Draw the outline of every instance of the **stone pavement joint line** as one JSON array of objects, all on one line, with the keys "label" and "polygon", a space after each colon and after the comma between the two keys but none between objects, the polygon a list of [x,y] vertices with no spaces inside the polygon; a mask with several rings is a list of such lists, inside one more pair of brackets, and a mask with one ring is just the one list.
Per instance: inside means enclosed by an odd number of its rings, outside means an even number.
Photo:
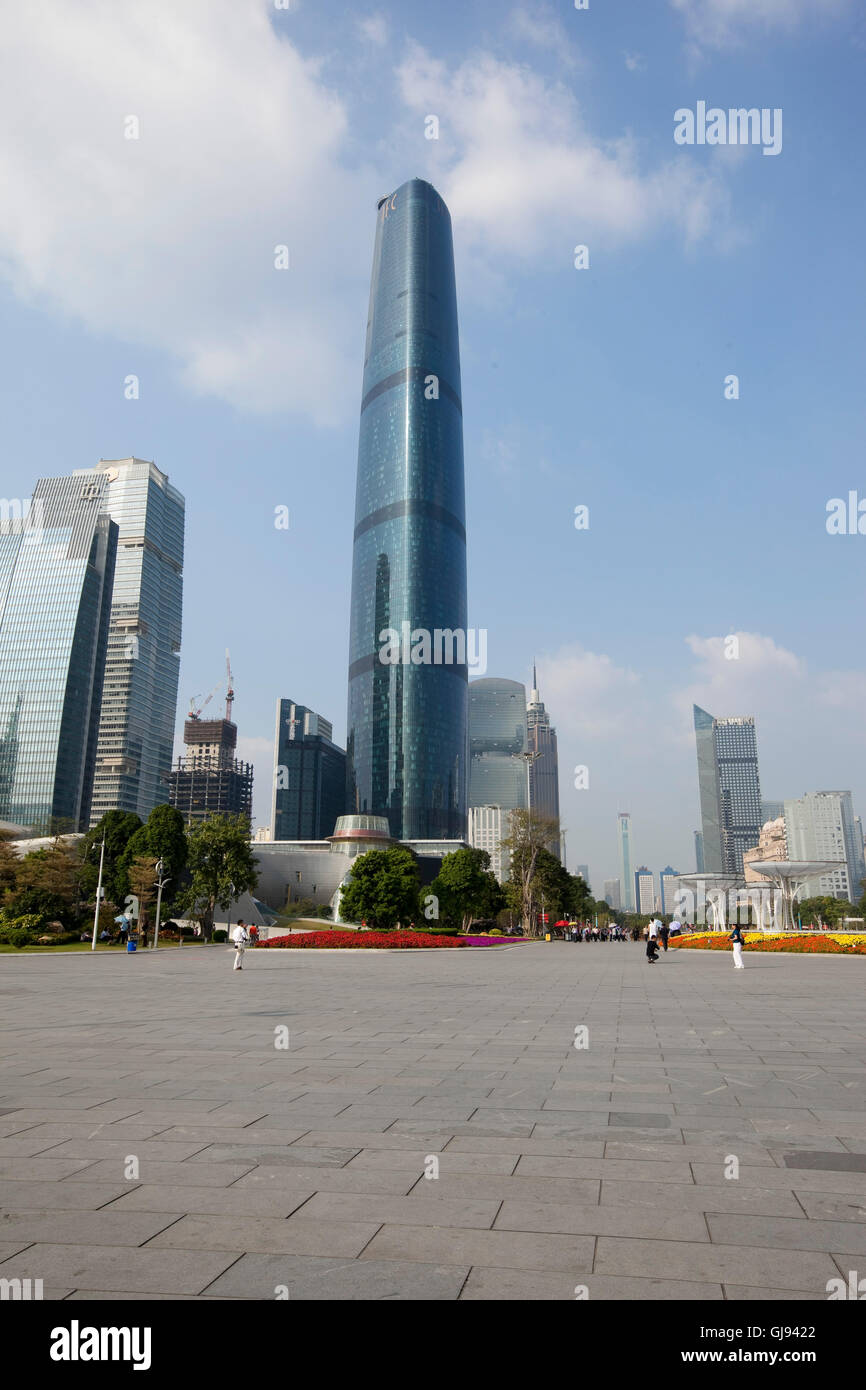
[{"label": "stone pavement joint line", "polygon": [[[828,1280],[862,1268],[866,1253],[866,960],[754,955],[736,975],[726,954],[670,952],[649,972],[641,945],[594,947],[547,943],[445,956],[249,952],[242,980],[219,947],[105,958],[1,956],[0,1167],[0,1279],[39,1278],[50,1299],[304,1300],[572,1300],[585,1289],[590,1299],[826,1300]],[[574,1047],[577,1028],[588,1029],[588,1047]]]}]

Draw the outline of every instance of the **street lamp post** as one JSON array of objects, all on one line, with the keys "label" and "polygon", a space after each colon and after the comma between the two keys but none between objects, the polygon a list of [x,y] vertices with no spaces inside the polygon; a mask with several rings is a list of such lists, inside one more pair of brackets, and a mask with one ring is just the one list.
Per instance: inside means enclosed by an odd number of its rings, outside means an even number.
[{"label": "street lamp post", "polygon": [[229,885],[230,900],[227,909],[226,938],[228,943],[231,939],[231,910],[232,904],[235,900],[234,896],[235,892],[235,885],[231,882]]},{"label": "street lamp post", "polygon": [[161,858],[156,865],[158,895],[157,899],[154,936],[151,946],[151,950],[157,950],[160,921],[162,892],[164,887],[172,879],[163,877],[164,862]]},{"label": "street lamp post", "polygon": [[105,836],[104,834],[101,845],[98,882],[96,894],[96,899],[92,943],[91,949],[95,952],[97,941],[99,910],[101,905],[103,868],[105,844]]}]

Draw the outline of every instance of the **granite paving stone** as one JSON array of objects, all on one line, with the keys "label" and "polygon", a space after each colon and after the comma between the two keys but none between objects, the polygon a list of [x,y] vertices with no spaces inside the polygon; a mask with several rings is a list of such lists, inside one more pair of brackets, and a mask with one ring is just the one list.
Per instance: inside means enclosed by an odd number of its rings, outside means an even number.
[{"label": "granite paving stone", "polygon": [[[223,948],[165,949],[136,960],[73,953],[0,955],[0,1278],[39,1277],[51,1299],[274,1299],[284,1285],[293,1299],[570,1300],[659,1300],[826,1299],[826,1283],[866,1258],[866,961],[770,955],[737,979],[726,955],[675,951],[649,972],[641,945],[575,951],[559,942],[436,955],[249,953],[243,979],[231,970],[232,952]],[[274,1050],[274,1027],[285,1022],[291,1032],[288,1052]],[[572,1046],[580,1023],[589,1027],[589,1049]],[[128,1157],[139,1160],[135,1178],[125,1177]]]}]

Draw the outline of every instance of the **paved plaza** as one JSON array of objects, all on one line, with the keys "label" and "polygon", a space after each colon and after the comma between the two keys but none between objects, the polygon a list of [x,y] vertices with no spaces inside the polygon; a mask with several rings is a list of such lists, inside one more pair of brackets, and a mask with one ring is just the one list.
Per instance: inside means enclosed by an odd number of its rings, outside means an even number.
[{"label": "paved plaza", "polygon": [[[0,1278],[42,1278],[45,1298],[571,1300],[585,1288],[590,1299],[827,1299],[827,1280],[866,1272],[866,960],[746,954],[746,971],[734,972],[729,954],[672,951],[648,969],[642,945],[538,943],[474,950],[402,953],[250,951],[241,974],[223,947],[124,955],[0,956],[3,1049],[0,1083]],[[582,1027],[589,1046],[573,1046]]]}]

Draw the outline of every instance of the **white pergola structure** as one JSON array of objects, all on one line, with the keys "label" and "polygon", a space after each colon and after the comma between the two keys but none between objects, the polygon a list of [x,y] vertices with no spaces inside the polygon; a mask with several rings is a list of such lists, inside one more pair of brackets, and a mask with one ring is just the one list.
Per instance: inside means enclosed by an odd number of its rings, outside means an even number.
[{"label": "white pergola structure", "polygon": [[741,876],[734,874],[703,872],[703,873],[676,875],[677,890],[681,887],[693,895],[696,905],[704,901],[707,907],[708,923],[715,930],[724,928],[726,919],[725,908],[728,892],[741,886],[742,881]]},{"label": "white pergola structure", "polygon": [[814,860],[810,861],[767,860],[752,862],[749,867],[761,876],[771,882],[778,892],[782,910],[782,923],[774,922],[777,928],[781,925],[781,930],[795,930],[793,903],[809,880],[837,868],[845,867],[845,861]]}]

